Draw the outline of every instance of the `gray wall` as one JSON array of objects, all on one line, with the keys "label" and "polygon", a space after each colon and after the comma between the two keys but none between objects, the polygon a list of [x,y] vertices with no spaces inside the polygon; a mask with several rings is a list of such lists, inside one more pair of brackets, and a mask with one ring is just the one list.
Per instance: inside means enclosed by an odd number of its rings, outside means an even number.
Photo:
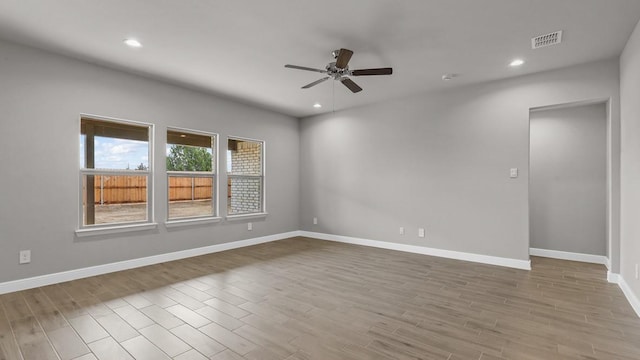
[{"label": "gray wall", "polygon": [[[427,93],[395,101],[302,119],[301,127],[301,223],[304,230],[518,259],[528,259],[529,239],[528,205],[529,109],[538,107],[597,99],[611,99],[612,146],[614,157],[612,168],[616,168],[615,148],[618,144],[619,108],[619,71],[617,59],[436,93]],[[520,169],[520,178],[509,179],[509,170],[512,166]],[[417,237],[417,227],[426,227],[427,238]],[[618,189],[614,178],[612,199],[615,209]],[[617,246],[617,234],[613,228],[612,246]],[[406,228],[406,236],[398,235],[400,225]],[[318,226],[311,223],[314,216],[318,216]]]},{"label": "gray wall", "polygon": [[[3,171],[0,182],[0,282],[299,229],[520,259],[528,258],[528,121],[530,108],[598,99],[609,99],[609,150],[613,159],[609,166],[611,225],[612,272],[618,272],[618,190],[617,184],[619,133],[619,75],[617,59],[437,93],[427,93],[391,102],[309,118],[301,121],[216,97],[18,45],[0,42],[0,134],[4,134],[0,154]],[[248,232],[243,221],[168,230],[162,225],[154,231],[78,239],[73,234],[78,225],[79,113],[84,113],[156,123],[155,154],[164,154],[164,133],[168,125],[218,132],[223,142],[228,134],[265,140],[267,149],[267,219],[254,222],[254,232]],[[627,134],[638,134],[637,90],[639,41],[637,31],[621,62],[630,79],[622,86],[626,94]],[[640,196],[632,186],[640,176],[635,164],[638,155],[627,159],[627,194],[636,196],[626,200],[626,246],[638,254],[637,228],[630,224],[640,202]],[[154,179],[156,220],[162,222],[167,211],[163,156],[157,156]],[[18,250],[32,249],[32,264],[18,266]],[[640,147],[637,140],[627,135],[627,156]],[[509,167],[520,167],[519,179],[508,179]],[[417,238],[417,227],[427,227],[427,239]],[[404,236],[397,235],[399,225],[407,228]],[[220,209],[224,212],[227,198],[221,197]],[[220,169],[225,169],[225,156],[221,156]],[[319,217],[319,225],[312,225],[313,216]],[[220,181],[227,181],[223,171]]]},{"label": "gray wall", "polygon": [[[18,45],[0,42],[0,120],[2,175],[0,179],[0,282],[226,242],[297,230],[299,226],[297,189],[299,185],[299,139],[297,119],[225,100],[212,96]],[[226,183],[226,159],[224,151],[228,134],[266,140],[267,206],[268,218],[254,221],[254,231],[248,232],[246,222],[226,222],[167,230],[162,224],[166,214],[166,182],[164,158],[167,125],[220,133],[222,142],[220,164],[222,185]],[[78,227],[79,209],[79,113],[86,113],[152,123],[156,124],[154,187],[156,220],[161,223],[156,231],[76,239],[73,231]],[[22,249],[32,249],[32,264],[18,266],[18,252]],[[224,215],[227,196],[221,196],[220,208]]]},{"label": "gray wall", "polygon": [[606,130],[607,116],[606,103],[537,111],[530,113],[530,247],[535,248],[606,256]]},{"label": "gray wall", "polygon": [[635,266],[640,263],[640,25],[638,25],[631,37],[621,57],[620,63],[622,138],[622,163],[621,186],[622,195],[621,210],[621,243],[622,265],[621,274],[637,297],[640,298],[640,281],[635,278]]}]

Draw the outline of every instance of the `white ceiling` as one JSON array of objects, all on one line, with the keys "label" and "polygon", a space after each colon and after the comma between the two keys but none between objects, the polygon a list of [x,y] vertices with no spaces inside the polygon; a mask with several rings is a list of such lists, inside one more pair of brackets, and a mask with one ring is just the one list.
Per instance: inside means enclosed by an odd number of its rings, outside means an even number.
[{"label": "white ceiling", "polygon": [[[640,16],[640,0],[401,0],[231,0],[0,0],[0,38],[31,45],[90,61],[178,83],[299,117],[333,110],[331,91],[335,91],[335,110],[343,109],[432,90],[515,76],[618,56]],[[353,50],[350,69],[393,66],[394,75],[353,78],[365,90],[354,95],[339,82],[328,81],[308,90],[301,90],[301,86],[320,78],[321,74],[283,68],[286,63],[321,68],[332,59],[331,51],[341,47]],[[531,51],[530,38],[557,30],[564,30],[562,45]],[[124,46],[122,40],[133,36],[143,42],[143,49],[132,49]],[[517,69],[509,68],[508,63],[515,57],[525,58],[527,64]],[[447,72],[461,74],[455,81],[443,82],[440,77]],[[324,105],[320,110],[311,107],[316,101]]]}]

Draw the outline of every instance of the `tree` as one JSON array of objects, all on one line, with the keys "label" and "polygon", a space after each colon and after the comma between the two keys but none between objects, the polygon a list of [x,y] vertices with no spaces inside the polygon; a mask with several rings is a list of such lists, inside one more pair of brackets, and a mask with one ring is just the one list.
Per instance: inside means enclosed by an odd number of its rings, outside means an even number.
[{"label": "tree", "polygon": [[148,170],[148,167],[146,166],[141,162],[137,167],[135,170]]},{"label": "tree", "polygon": [[166,159],[166,166],[168,171],[212,171],[212,157],[206,148],[180,145],[172,145],[169,154]]}]

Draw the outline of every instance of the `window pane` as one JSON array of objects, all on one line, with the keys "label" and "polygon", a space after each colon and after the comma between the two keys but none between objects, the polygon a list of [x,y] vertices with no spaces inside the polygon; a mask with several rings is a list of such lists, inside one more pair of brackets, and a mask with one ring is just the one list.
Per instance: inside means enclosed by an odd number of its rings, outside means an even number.
[{"label": "window pane", "polygon": [[89,169],[147,170],[149,166],[149,127],[131,125],[113,122],[82,118],[81,123],[81,155],[82,167]]},{"label": "window pane", "polygon": [[174,130],[167,130],[166,163],[167,171],[182,171],[215,172],[215,158],[213,153],[215,137],[208,135],[204,135]]},{"label": "window pane", "polygon": [[[83,175],[82,191],[83,205],[83,224],[86,225],[147,221],[147,188],[148,176],[126,175]],[[87,198],[93,196],[93,204],[87,205]],[[86,191],[93,189],[92,195]]]},{"label": "window pane", "polygon": [[99,169],[136,170],[148,170],[148,142],[122,139],[106,138],[95,136],[95,166],[92,168]]},{"label": "window pane", "polygon": [[190,171],[213,172],[214,167],[213,162],[213,153],[211,148],[198,147],[183,145],[167,144],[166,149],[166,163],[167,171]]},{"label": "window pane", "polygon": [[228,147],[230,154],[228,154],[228,161],[230,160],[231,167],[227,164],[228,169],[232,175],[241,175],[262,176],[262,142],[231,139],[228,142]]},{"label": "window pane", "polygon": [[212,177],[169,176],[168,180],[169,186],[169,191],[168,195],[169,201],[169,219],[193,217],[213,216],[213,196],[214,182]]},{"label": "window pane", "polygon": [[262,212],[262,177],[229,177],[229,187],[228,192],[229,196],[228,207],[228,214],[238,214]]},{"label": "window pane", "polygon": [[167,130],[167,144],[181,145],[185,145],[198,147],[211,148],[213,147],[213,140],[212,136],[208,135],[195,134],[193,133],[174,130]]}]

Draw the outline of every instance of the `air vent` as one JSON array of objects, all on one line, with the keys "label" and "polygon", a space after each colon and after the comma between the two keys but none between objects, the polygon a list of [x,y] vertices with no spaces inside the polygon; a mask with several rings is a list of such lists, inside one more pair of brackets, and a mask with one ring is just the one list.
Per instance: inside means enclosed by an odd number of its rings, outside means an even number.
[{"label": "air vent", "polygon": [[557,31],[555,32],[538,36],[531,39],[532,49],[536,49],[549,46],[560,44],[562,40],[562,31]]}]

